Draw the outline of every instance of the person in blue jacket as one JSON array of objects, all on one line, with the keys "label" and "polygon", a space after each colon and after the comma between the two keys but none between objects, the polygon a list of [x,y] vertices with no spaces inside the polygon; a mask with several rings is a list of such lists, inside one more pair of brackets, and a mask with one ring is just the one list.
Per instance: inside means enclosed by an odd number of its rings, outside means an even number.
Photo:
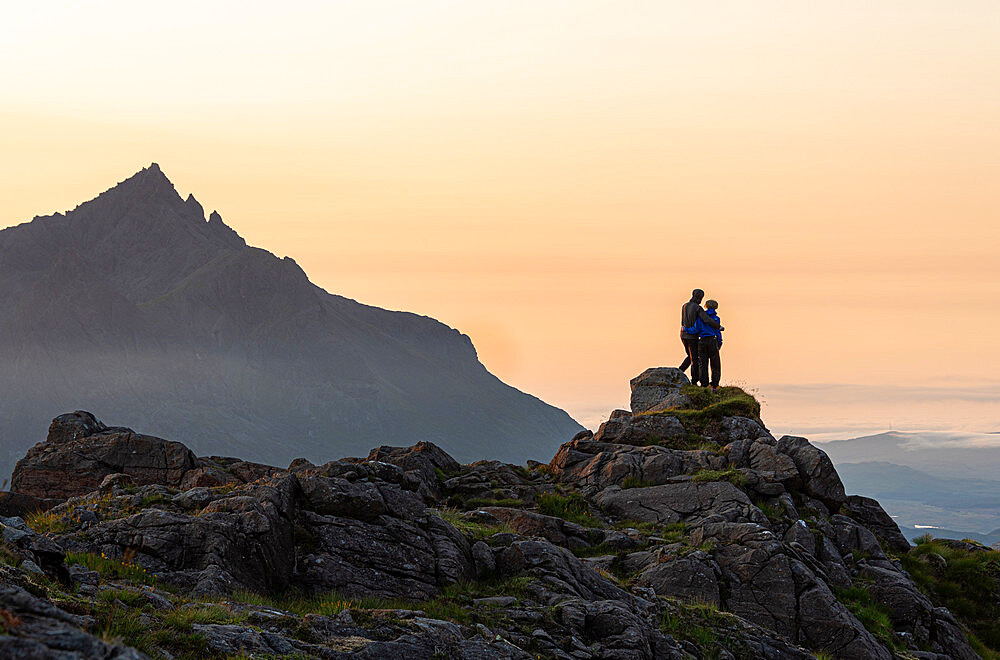
[{"label": "person in blue jacket", "polygon": [[[700,375],[700,363],[698,358],[699,324],[721,327],[707,315],[700,305],[705,295],[703,290],[695,288],[692,292],[692,298],[681,307],[681,325],[680,338],[685,351],[685,358],[679,367],[682,372],[691,367],[691,383],[698,386]],[[700,384],[707,387],[709,384],[707,380]]]},{"label": "person in blue jacket", "polygon": [[[718,302],[714,300],[708,300],[705,304],[707,314],[718,327],[713,327],[699,318],[696,324],[698,336],[699,379],[703,387],[711,383],[712,392],[716,392],[719,386],[721,373],[721,366],[720,349],[723,343],[721,321],[717,312]],[[709,379],[709,367],[711,367],[711,379]]]}]

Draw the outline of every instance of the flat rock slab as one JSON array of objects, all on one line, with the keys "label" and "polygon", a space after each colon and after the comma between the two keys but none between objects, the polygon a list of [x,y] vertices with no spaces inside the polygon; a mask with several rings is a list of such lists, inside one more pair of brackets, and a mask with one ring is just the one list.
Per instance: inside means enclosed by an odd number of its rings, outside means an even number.
[{"label": "flat rock slab", "polygon": [[688,481],[641,488],[623,489],[612,487],[601,492],[596,498],[598,505],[611,516],[624,519],[665,524],[680,522],[700,523],[711,522],[753,522],[766,525],[767,518],[749,499],[744,492],[729,482],[700,482]]}]

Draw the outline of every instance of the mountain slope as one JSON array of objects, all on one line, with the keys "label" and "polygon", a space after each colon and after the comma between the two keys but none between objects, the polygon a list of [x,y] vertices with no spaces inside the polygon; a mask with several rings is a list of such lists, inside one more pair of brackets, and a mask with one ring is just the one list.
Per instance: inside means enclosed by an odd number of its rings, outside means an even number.
[{"label": "mountain slope", "polygon": [[502,383],[482,366],[468,337],[428,317],[367,306],[317,288],[295,262],[249,246],[214,211],[206,221],[202,206],[192,196],[182,199],[156,163],[72,211],[36,219],[0,232],[0,434],[7,456],[0,456],[0,467],[6,475],[54,410],[87,407],[109,421],[130,418],[156,433],[181,439],[202,453],[239,455],[281,465],[298,456],[319,459],[334,454],[362,453],[373,444],[435,441],[461,459],[484,457],[513,460],[544,456],[581,428],[566,413]]}]

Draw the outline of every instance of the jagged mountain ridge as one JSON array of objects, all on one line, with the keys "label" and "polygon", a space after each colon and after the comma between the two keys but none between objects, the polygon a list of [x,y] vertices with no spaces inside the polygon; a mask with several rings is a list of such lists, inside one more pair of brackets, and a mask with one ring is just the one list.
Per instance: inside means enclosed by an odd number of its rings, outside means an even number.
[{"label": "jagged mountain ridge", "polygon": [[547,453],[580,427],[566,413],[502,383],[482,366],[468,337],[431,318],[367,306],[316,287],[294,261],[250,246],[213,211],[206,220],[203,207],[192,195],[183,200],[156,163],[68,213],[42,217],[0,232],[0,434],[7,452],[4,474],[31,444],[33,431],[58,408],[100,409],[107,420],[130,419],[155,433],[183,440],[203,453],[235,454],[280,465],[297,456],[361,453],[373,444],[433,440],[461,458],[485,456],[515,460]]}]

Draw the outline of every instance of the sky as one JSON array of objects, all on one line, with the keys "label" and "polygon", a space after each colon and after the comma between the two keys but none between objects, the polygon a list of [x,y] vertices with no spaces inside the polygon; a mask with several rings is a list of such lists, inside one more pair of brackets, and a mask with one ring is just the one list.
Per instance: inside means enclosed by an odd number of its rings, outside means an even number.
[{"label": "sky", "polygon": [[894,429],[1000,431],[1000,261],[1000,4],[993,1],[935,2],[506,2],[92,2],[2,2],[0,53],[0,227],[71,209],[155,160],[185,197],[189,192],[253,244],[295,259],[318,285],[364,303],[430,315],[470,335],[484,364],[503,380],[565,409],[589,427],[628,402],[628,380],[647,367],[680,363],[679,308],[696,286],[718,301],[724,325],[723,382],[750,387],[765,400],[764,419],[775,430],[835,438]]}]

